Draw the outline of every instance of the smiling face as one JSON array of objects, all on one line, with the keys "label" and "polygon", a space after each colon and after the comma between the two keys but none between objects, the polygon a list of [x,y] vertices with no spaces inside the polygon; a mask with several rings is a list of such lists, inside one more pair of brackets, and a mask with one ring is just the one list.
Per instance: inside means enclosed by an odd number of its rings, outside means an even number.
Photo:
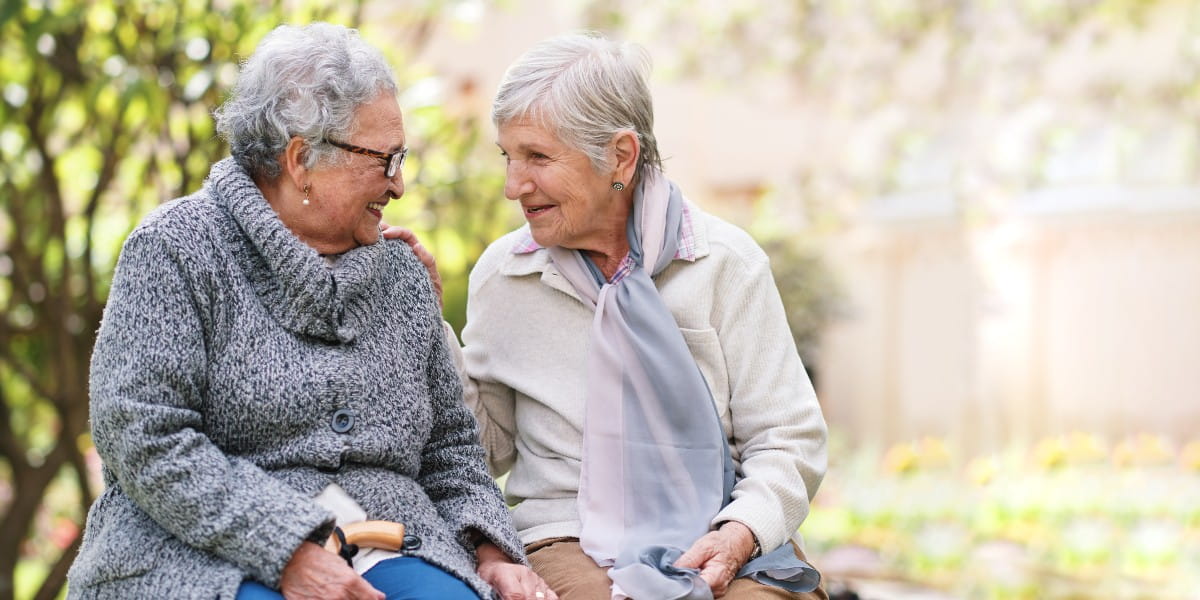
[{"label": "smiling face", "polygon": [[613,175],[597,173],[586,153],[562,143],[552,132],[527,119],[517,119],[499,126],[497,143],[507,160],[505,195],[508,199],[519,201],[535,242],[544,247],[557,246],[609,254],[627,246],[625,239],[625,225],[629,207],[626,197],[612,190]]},{"label": "smiling face", "polygon": [[[318,164],[309,171],[310,202],[295,214],[300,222],[288,224],[303,240],[323,254],[338,254],[362,245],[372,244],[378,240],[381,212],[389,200],[399,198],[404,192],[403,176],[399,168],[391,179],[386,176],[387,160],[337,149],[345,154],[342,161],[330,165]],[[391,154],[406,146],[403,122],[398,103],[392,93],[383,93],[374,100],[360,107],[356,114],[355,122],[347,138],[335,141]]]}]

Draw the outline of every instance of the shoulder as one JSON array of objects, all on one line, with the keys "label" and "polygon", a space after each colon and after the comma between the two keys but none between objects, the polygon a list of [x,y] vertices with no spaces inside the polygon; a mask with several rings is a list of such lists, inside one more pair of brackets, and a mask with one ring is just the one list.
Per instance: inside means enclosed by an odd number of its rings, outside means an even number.
[{"label": "shoulder", "polygon": [[381,263],[384,267],[382,277],[369,293],[373,294],[395,304],[411,323],[436,322],[440,327],[441,319],[439,305],[427,269],[406,242],[398,239],[385,239],[380,241],[384,252]]},{"label": "shoulder", "polygon": [[383,245],[385,259],[383,263],[390,274],[390,278],[405,291],[411,301],[436,303],[436,299],[427,269],[409,245],[404,241],[397,239],[382,239],[379,243]]},{"label": "shoulder", "polygon": [[426,273],[424,266],[409,245],[404,240],[381,238],[380,243],[386,253],[388,260],[387,264],[393,267],[406,277]]},{"label": "shoulder", "polygon": [[705,211],[698,209],[695,205],[691,205],[694,226],[697,230],[698,245],[707,249],[708,255],[702,260],[712,260],[724,267],[747,270],[769,266],[768,255],[749,233],[741,228]]},{"label": "shoulder", "polygon": [[221,210],[204,190],[161,204],[144,217],[126,239],[123,253],[142,245],[154,246],[177,257],[192,256],[209,246],[214,234],[224,220]]},{"label": "shoulder", "polygon": [[[472,291],[497,274],[501,272],[506,264],[514,258],[513,249],[528,238],[528,226],[525,225],[506,234],[490,244],[479,257],[469,276],[470,286]],[[545,251],[537,249],[534,254]]]}]

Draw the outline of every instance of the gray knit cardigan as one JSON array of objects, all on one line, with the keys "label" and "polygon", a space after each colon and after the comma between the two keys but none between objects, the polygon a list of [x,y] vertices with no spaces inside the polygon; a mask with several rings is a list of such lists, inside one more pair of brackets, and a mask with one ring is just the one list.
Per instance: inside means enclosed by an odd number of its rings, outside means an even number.
[{"label": "gray knit cardigan", "polygon": [[331,532],[333,516],[311,499],[335,482],[362,506],[369,518],[402,522],[422,543],[409,553],[453,573],[487,599],[492,591],[476,574],[471,529],[479,530],[517,562],[525,559],[501,496],[485,467],[473,416],[462,404],[461,385],[446,346],[436,300],[424,269],[405,243],[384,240],[346,252],[333,269],[283,225],[247,174],[229,158],[215,164],[201,192],[159,206],[132,233],[123,246],[92,359],[90,378],[92,434],[104,465],[106,489],[90,509],[82,547],[69,573],[69,598],[232,598],[246,578],[277,588],[283,567],[303,540],[322,540]]}]

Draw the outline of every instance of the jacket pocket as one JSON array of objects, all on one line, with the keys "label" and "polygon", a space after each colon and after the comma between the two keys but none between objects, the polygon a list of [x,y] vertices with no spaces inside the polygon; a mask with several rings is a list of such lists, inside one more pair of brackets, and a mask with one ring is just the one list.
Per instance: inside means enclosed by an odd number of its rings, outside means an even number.
[{"label": "jacket pocket", "polygon": [[96,502],[89,514],[83,546],[69,574],[70,586],[87,587],[143,575],[152,569],[160,552],[165,532],[127,497],[110,489]]},{"label": "jacket pocket", "polygon": [[716,408],[723,425],[727,424],[728,418],[730,394],[727,368],[724,355],[715,328],[695,329],[679,328],[690,351],[696,361],[713,397]]}]

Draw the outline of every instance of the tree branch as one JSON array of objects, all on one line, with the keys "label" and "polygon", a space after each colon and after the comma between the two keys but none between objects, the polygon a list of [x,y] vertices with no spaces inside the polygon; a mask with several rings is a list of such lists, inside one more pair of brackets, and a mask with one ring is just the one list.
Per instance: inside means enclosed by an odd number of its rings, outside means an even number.
[{"label": "tree branch", "polygon": [[77,554],[82,540],[82,527],[72,541],[53,566],[35,595],[33,600],[52,600],[57,597],[65,584],[67,573]]},{"label": "tree branch", "polygon": [[7,396],[4,387],[0,385],[0,454],[9,464],[14,474],[13,480],[17,479],[17,472],[28,467],[25,458],[25,448],[18,443],[15,433],[11,425],[11,414],[9,408]]},{"label": "tree branch", "polygon": [[5,344],[0,347],[0,360],[7,365],[29,385],[38,396],[53,401],[54,396],[51,390],[44,387],[39,379],[38,374],[27,365],[16,357],[10,344]]}]

